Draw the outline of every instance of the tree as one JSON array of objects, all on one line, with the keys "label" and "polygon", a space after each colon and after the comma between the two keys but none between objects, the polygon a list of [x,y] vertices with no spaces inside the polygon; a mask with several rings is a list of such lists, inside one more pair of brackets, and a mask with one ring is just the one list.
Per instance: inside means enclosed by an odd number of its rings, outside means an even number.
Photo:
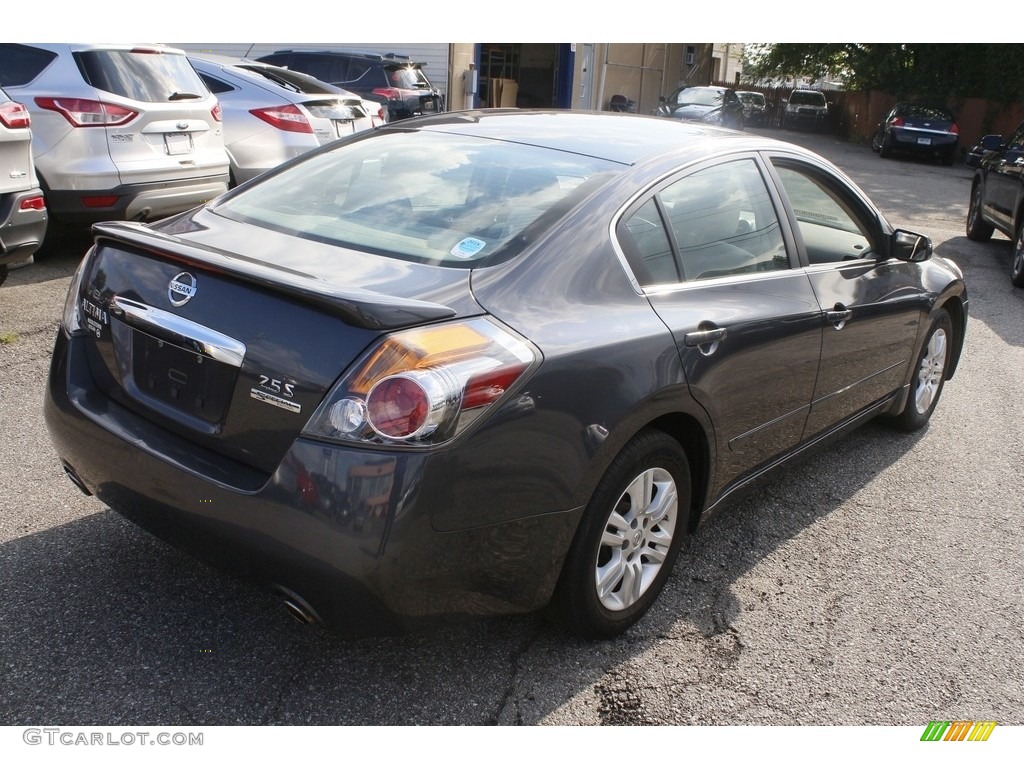
[{"label": "tree", "polygon": [[875,89],[890,92],[901,98],[935,99],[945,101],[951,98],[978,97],[1008,102],[1024,98],[1024,44],[864,43],[833,43],[821,44],[778,43],[748,45],[748,57],[744,64],[744,76],[751,80],[795,75],[819,78],[827,74],[842,78],[850,89],[863,90]]}]

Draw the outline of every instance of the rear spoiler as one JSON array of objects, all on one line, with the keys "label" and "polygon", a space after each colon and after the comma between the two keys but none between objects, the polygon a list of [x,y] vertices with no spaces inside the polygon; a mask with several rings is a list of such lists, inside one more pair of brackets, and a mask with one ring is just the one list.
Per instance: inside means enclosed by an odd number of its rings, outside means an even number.
[{"label": "rear spoiler", "polygon": [[115,221],[93,224],[92,231],[99,248],[105,240],[147,251],[167,260],[228,275],[256,286],[286,295],[332,314],[357,327],[376,330],[390,330],[453,317],[456,313],[454,309],[435,303],[390,296],[372,291],[338,287],[302,272],[250,259],[245,256],[190,242],[153,230],[140,223]]}]

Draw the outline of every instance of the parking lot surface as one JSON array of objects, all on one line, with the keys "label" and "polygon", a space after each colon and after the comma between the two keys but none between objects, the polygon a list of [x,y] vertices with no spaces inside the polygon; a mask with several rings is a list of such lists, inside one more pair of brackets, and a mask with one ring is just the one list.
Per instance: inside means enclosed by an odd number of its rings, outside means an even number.
[{"label": "parking lot surface", "polygon": [[569,638],[535,616],[480,621],[409,636],[348,640],[293,622],[272,594],[198,563],[138,529],[67,482],[46,435],[40,408],[51,346],[71,273],[86,244],[77,241],[13,273],[0,292],[0,427],[5,455],[0,492],[0,725],[475,724],[925,725],[931,720],[994,720],[1003,725],[1024,725],[1024,612],[1022,399],[1016,385],[1024,368],[1024,293],[1009,284],[1009,242],[971,243],[963,233],[971,170],[914,160],[884,160],[863,147],[818,134],[768,132],[816,150],[840,166],[874,199],[893,224],[931,235],[937,251],[964,269],[970,295],[971,317],[963,359],[926,431],[906,436],[874,422],[772,476],[768,483],[724,505],[699,530],[650,615],[617,641],[588,643]]}]

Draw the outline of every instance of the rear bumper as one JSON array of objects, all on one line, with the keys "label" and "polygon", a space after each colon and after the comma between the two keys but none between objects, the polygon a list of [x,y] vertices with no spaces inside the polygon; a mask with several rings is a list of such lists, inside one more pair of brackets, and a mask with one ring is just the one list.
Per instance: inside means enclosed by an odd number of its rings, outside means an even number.
[{"label": "rear bumper", "polygon": [[958,144],[958,137],[945,134],[936,134],[928,132],[904,129],[894,129],[890,135],[890,142],[893,149],[903,152],[910,152],[928,155],[948,155],[956,152]]},{"label": "rear bumper", "polygon": [[[107,189],[85,190],[50,190],[47,194],[48,206],[54,217],[67,224],[88,224],[108,220],[128,220],[151,221],[185,211],[208,202],[228,190],[229,177],[226,173],[212,176],[128,185],[121,185]],[[88,205],[87,198],[117,197],[108,205]]]},{"label": "rear bumper", "polygon": [[163,539],[217,566],[299,595],[329,627],[351,634],[373,634],[417,627],[447,617],[524,613],[544,606],[550,598],[582,510],[577,510],[533,515],[529,509],[510,522],[457,531],[437,531],[432,524],[432,495],[424,490],[437,483],[444,464],[426,453],[360,450],[303,439],[296,440],[272,476],[199,452],[194,445],[153,425],[91,387],[84,343],[59,331],[43,410],[51,438],[68,473],[108,506]]},{"label": "rear bumper", "polygon": [[46,209],[40,210],[21,208],[22,201],[35,197],[41,197],[43,193],[39,188],[0,196],[0,265],[6,265],[24,260],[33,254],[42,244],[48,224],[48,214]]}]

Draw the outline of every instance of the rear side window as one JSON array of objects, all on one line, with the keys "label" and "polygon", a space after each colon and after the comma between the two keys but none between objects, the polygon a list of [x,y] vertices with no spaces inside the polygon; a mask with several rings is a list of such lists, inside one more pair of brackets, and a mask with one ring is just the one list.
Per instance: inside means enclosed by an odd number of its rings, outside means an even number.
[{"label": "rear side window", "polygon": [[21,86],[31,82],[57,57],[55,53],[34,47],[15,44],[0,44],[0,84],[7,86]]},{"label": "rear side window", "polygon": [[137,51],[119,50],[104,50],[76,52],[74,56],[80,70],[87,83],[100,90],[137,101],[151,103],[204,98],[210,93],[184,55],[146,50]]},{"label": "rear side window", "polygon": [[219,94],[235,90],[234,87],[214,77],[204,74],[200,74],[200,77],[212,93]]}]

